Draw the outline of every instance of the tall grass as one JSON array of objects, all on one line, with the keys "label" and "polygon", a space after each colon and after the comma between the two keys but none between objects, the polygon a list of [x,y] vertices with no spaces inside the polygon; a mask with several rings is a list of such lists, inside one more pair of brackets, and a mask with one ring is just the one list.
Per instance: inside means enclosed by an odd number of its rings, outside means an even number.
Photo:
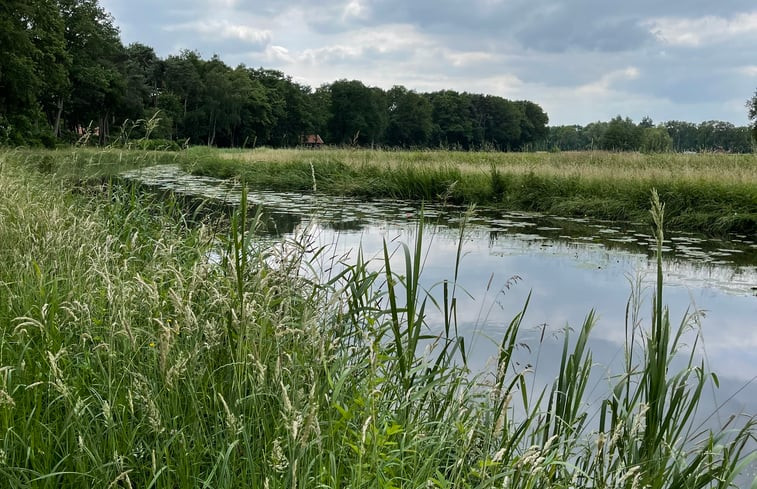
[{"label": "tall grass", "polygon": [[[704,385],[714,378],[691,356],[684,370],[670,371],[686,319],[673,329],[662,304],[662,277],[659,273],[653,321],[648,331],[630,308],[627,365],[602,403],[599,423],[594,422],[584,391],[594,366],[586,344],[596,319],[589,313],[575,340],[567,336],[555,385],[531,395],[529,374],[515,363],[513,354],[528,304],[514,316],[502,339],[496,371],[474,375],[464,365],[465,344],[455,327],[457,289],[454,278],[442,285],[440,298],[422,288],[422,227],[415,242],[395,249],[386,244],[380,270],[362,258],[342,264],[341,273],[322,279],[307,269],[318,267],[306,240],[263,245],[254,235],[262,217],[242,206],[228,223],[187,219],[179,203],[113,185],[94,193],[78,193],[18,164],[14,153],[1,153],[0,166],[0,487],[105,487],[158,488],[195,487],[477,487],[727,487],[751,457],[745,450],[753,435],[753,420],[736,420],[714,432],[698,428],[693,418]],[[425,319],[428,308],[441,308],[446,319],[441,332],[432,336]],[[658,243],[663,240],[661,205],[654,201]]]},{"label": "tall grass", "polygon": [[252,185],[264,188],[308,192],[312,187],[311,170],[318,182],[318,188],[323,192],[374,198],[381,197],[498,205],[509,209],[541,211],[564,216],[588,216],[611,220],[645,221],[649,192],[654,186],[668,206],[668,227],[717,234],[740,233],[750,235],[757,233],[757,159],[752,155],[703,154],[699,155],[590,152],[564,153],[489,153],[485,152],[330,150],[317,151],[260,149],[254,151],[238,152],[205,150],[190,152],[183,165],[197,174],[243,178]]}]

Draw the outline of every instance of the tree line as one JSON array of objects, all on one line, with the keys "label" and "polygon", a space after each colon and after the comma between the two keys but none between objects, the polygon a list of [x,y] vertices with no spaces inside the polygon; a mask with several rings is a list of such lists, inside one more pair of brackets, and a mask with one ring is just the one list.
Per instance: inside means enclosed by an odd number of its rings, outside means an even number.
[{"label": "tree line", "polygon": [[192,50],[161,59],[151,47],[137,43],[123,47],[111,16],[94,0],[4,0],[0,7],[0,143],[15,145],[28,144],[54,145],[58,139],[75,141],[85,134],[103,145],[139,136],[217,146],[245,146],[264,145],[276,147],[298,145],[303,134],[320,134],[328,143],[404,147],[434,147],[522,149],[546,136],[548,116],[536,103],[446,90],[433,93],[418,93],[398,85],[387,91],[352,80],[340,80],[314,89],[296,82],[280,71],[226,65],[217,55],[207,60]]},{"label": "tree line", "polygon": [[655,125],[650,118],[646,117],[636,125],[631,119],[618,116],[607,122],[594,122],[585,126],[571,125],[549,127],[547,136],[540,149],[567,150],[580,150],[601,149],[615,151],[663,152],[670,151],[681,152],[718,151],[740,153],[750,153],[754,151],[753,137],[757,138],[757,134],[749,127],[739,127],[729,122],[717,121],[707,121],[697,124],[681,121],[669,121]]},{"label": "tree line", "polygon": [[398,85],[388,90],[368,86],[357,80],[339,80],[313,89],[276,70],[226,65],[217,55],[205,60],[195,51],[186,51],[160,59],[151,47],[139,43],[123,46],[112,17],[94,0],[4,0],[0,5],[0,144],[53,146],[60,141],[75,142],[84,137],[103,145],[142,138],[229,147],[273,146],[284,147],[300,144],[303,134],[319,134],[329,144],[414,148],[437,147],[467,149],[523,150],[532,149],[593,149],[662,151],[717,150],[745,152],[752,150],[749,129],[714,121],[697,125],[675,121],[655,126],[646,118],[638,124],[623,118],[581,126],[548,127],[548,115],[535,102],[506,100],[502,97],[445,90],[422,94]]}]

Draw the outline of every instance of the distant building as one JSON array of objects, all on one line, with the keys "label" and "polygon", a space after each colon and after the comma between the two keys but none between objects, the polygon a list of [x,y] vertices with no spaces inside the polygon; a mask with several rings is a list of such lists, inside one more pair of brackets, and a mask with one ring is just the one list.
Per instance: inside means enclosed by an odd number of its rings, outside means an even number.
[{"label": "distant building", "polygon": [[320,136],[316,134],[310,134],[308,135],[303,135],[301,138],[301,143],[304,147],[311,148],[319,148],[323,146],[324,142]]}]

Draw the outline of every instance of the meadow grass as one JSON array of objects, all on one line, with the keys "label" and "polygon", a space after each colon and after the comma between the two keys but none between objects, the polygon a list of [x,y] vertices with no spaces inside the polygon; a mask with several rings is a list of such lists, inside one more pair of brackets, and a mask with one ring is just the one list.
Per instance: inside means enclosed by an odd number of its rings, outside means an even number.
[{"label": "meadow grass", "polygon": [[[321,279],[308,237],[265,244],[254,235],[262,217],[244,205],[230,218],[189,219],[179,202],[117,185],[98,183],[95,192],[71,192],[73,181],[52,180],[15,151],[0,154],[0,479],[2,487],[265,488],[323,487],[726,488],[753,457],[745,450],[754,433],[753,419],[736,419],[715,432],[699,427],[693,419],[703,389],[713,378],[692,356],[682,370],[669,370],[688,318],[672,328],[662,301],[662,275],[659,266],[652,324],[645,328],[637,302],[629,301],[626,371],[613,379],[597,415],[584,394],[594,365],[586,342],[597,319],[590,313],[574,335],[566,334],[561,364],[554,385],[530,395],[530,372],[512,359],[528,304],[515,314],[502,339],[494,371],[475,374],[466,368],[464,339],[457,334],[455,277],[444,283],[438,298],[420,288],[423,228],[416,242],[385,250],[381,267],[369,266],[359,253],[333,276]],[[428,308],[440,308],[446,321],[440,333],[431,335],[424,321]],[[662,206],[654,197],[654,221],[662,225]],[[404,257],[401,271],[390,258],[395,252]],[[657,228],[658,247],[662,246],[662,229]]]},{"label": "meadow grass", "polygon": [[757,233],[757,158],[753,155],[705,154],[652,154],[597,152],[523,153],[428,151],[385,151],[356,149],[296,150],[275,150],[263,148],[251,151],[194,149],[183,162],[185,168],[197,174],[240,179],[255,187],[276,190],[311,192],[315,186],[321,192],[370,198],[393,198],[493,205],[512,210],[532,210],[563,216],[583,216],[620,221],[648,221],[647,204],[650,190],[655,187],[668,207],[667,225],[673,229],[703,232],[714,235],[741,234],[752,235]]},{"label": "meadow grass", "polygon": [[71,185],[103,183],[118,177],[120,173],[127,170],[163,164],[179,164],[181,158],[186,156],[178,152],[156,151],[148,151],[118,148],[84,148],[63,148],[55,150],[23,149],[2,150],[3,158],[8,162],[12,162],[15,167],[27,170],[35,170],[63,184]]}]

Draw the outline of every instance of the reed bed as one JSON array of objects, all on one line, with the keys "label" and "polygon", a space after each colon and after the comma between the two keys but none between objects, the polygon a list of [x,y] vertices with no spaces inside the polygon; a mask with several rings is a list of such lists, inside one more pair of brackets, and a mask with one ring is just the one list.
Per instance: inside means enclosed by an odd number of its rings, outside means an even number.
[{"label": "reed bed", "polygon": [[431,169],[447,166],[459,167],[462,173],[488,173],[492,165],[507,173],[522,174],[533,173],[544,176],[562,176],[569,175],[589,179],[636,180],[640,179],[659,180],[704,180],[728,183],[757,185],[757,158],[753,155],[717,153],[687,154],[679,153],[643,153],[596,151],[540,153],[464,152],[437,150],[415,151],[387,151],[360,149],[325,149],[321,150],[260,148],[255,150],[218,150],[218,155],[223,159],[245,161],[251,163],[276,163],[311,162],[315,164],[338,160],[351,168],[366,165],[393,171],[409,164],[420,169]]},{"label": "reed bed", "polygon": [[379,151],[351,149],[305,150],[282,150],[258,149],[253,151],[228,151],[196,150],[183,162],[184,167],[197,174],[242,179],[252,186],[271,189],[310,192],[314,188],[322,192],[372,198],[393,198],[493,205],[512,210],[538,211],[564,216],[589,217],[619,221],[648,221],[647,204],[650,190],[655,187],[668,207],[668,226],[675,229],[725,236],[736,233],[754,236],[757,232],[757,157],[752,155],[704,154],[650,154],[595,152],[558,153],[503,153],[435,151]]},{"label": "reed bed", "polygon": [[[671,371],[671,358],[681,350],[680,333],[690,327],[689,317],[672,327],[662,301],[663,279],[660,268],[651,324],[646,326],[638,301],[629,301],[626,370],[612,381],[600,408],[592,408],[584,395],[594,364],[585,344],[597,319],[590,313],[574,334],[566,334],[561,366],[552,385],[531,395],[530,372],[512,360],[529,305],[513,313],[492,372],[474,373],[466,369],[465,339],[457,334],[454,275],[432,295],[418,285],[422,271],[422,227],[415,243],[385,248],[382,267],[369,266],[359,254],[326,280],[316,269],[327,250],[314,250],[307,238],[264,244],[254,235],[262,217],[244,204],[230,217],[211,218],[188,215],[176,200],[100,182],[92,192],[71,192],[72,185],[30,168],[31,159],[12,151],[0,153],[0,480],[5,488],[129,487],[298,488],[328,487],[553,488],[726,488],[754,457],[747,449],[754,436],[754,420],[737,417],[713,432],[698,425],[694,418],[702,390],[715,378],[691,356],[684,369]],[[446,320],[441,333],[431,335],[424,319],[429,308],[438,308]],[[662,245],[663,206],[652,198],[658,245]],[[403,256],[401,270],[391,257]]]}]

